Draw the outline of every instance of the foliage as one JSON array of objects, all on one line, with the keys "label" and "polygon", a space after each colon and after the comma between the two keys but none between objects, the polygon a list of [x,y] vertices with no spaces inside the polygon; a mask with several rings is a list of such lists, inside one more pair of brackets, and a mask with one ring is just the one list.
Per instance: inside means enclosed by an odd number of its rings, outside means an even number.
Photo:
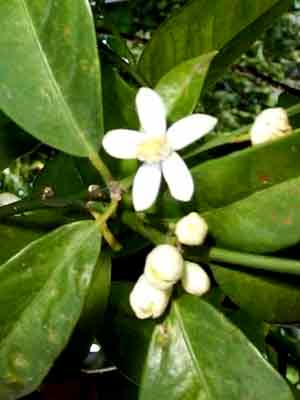
[{"label": "foliage", "polygon": [[[300,112],[300,104],[297,98],[299,67],[299,4],[288,0],[205,0],[114,3],[92,2],[92,10],[85,0],[38,1],[12,0],[0,5],[1,36],[0,91],[0,164],[3,175],[1,191],[15,191],[22,200],[0,207],[2,245],[0,251],[0,398],[4,400],[23,398],[50,381],[60,382],[69,373],[91,372],[95,367],[104,373],[102,353],[124,377],[118,397],[149,400],[154,398],[228,400],[245,398],[289,400],[299,397],[299,284],[299,161],[300,141],[295,118]],[[161,265],[177,265],[176,279],[164,278],[171,304],[158,319],[138,320],[131,309],[131,292],[153,245],[168,244],[174,255],[172,262],[165,258]],[[141,158],[151,170],[159,147],[159,165],[162,169],[184,142],[191,143],[199,140],[179,153],[188,167],[181,181],[193,179],[195,188],[191,200],[180,202],[167,178],[171,193],[164,184],[155,205],[142,212],[134,212],[134,199],[131,194],[135,173]],[[169,124],[181,134],[178,147],[167,140],[140,142],[137,153],[121,160],[104,153],[103,138],[108,130],[118,129],[121,150],[129,145],[120,135],[139,128],[135,100],[141,122],[160,128],[159,114],[165,107]],[[249,124],[260,110],[278,104],[286,107],[294,130],[285,137],[256,146],[250,146]],[[203,245],[190,247],[181,245],[175,235],[175,223],[191,212],[199,213],[208,225],[209,234]],[[204,274],[212,280],[211,291],[201,298],[185,293],[179,282],[187,260],[201,264]],[[154,267],[147,259],[145,274],[149,285],[159,294],[159,265]],[[147,108],[140,102],[142,85],[152,87],[160,96]],[[99,378],[101,391],[109,382],[108,397],[115,391],[120,376],[108,373]],[[190,115],[203,109],[221,118],[216,132],[207,134],[214,125],[214,117]],[[103,347],[99,358],[91,362],[90,345],[96,341]],[[153,175],[143,182],[145,194],[151,187]],[[276,19],[292,9],[277,24]],[[194,121],[204,123],[195,129]],[[260,34],[269,27],[264,38]]]}]

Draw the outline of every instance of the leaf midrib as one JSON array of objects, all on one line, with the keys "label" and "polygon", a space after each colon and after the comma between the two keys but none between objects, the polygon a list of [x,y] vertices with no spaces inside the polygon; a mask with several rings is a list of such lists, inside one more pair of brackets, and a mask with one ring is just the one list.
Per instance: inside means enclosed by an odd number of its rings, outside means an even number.
[{"label": "leaf midrib", "polygon": [[173,304],[174,312],[177,318],[178,323],[181,329],[182,337],[188,352],[190,356],[195,373],[199,376],[200,380],[203,382],[204,390],[206,391],[208,398],[214,399],[212,398],[214,398],[208,385],[206,379],[204,372],[201,369],[198,364],[199,364],[194,353],[192,346],[188,337],[180,311],[178,304],[174,300]]},{"label": "leaf midrib", "polygon": [[94,149],[93,149],[80,128],[77,123],[75,118],[72,113],[62,92],[52,71],[52,69],[45,52],[42,46],[38,35],[37,30],[34,25],[32,17],[27,5],[26,0],[21,0],[26,18],[27,24],[31,32],[39,52],[46,71],[53,88],[57,96],[59,102],[64,112],[61,112],[62,117],[64,118],[67,124],[73,126],[72,134],[74,130],[77,133],[78,137],[74,134],[74,136],[77,141],[79,136],[81,142],[86,149],[88,154],[95,153]]}]

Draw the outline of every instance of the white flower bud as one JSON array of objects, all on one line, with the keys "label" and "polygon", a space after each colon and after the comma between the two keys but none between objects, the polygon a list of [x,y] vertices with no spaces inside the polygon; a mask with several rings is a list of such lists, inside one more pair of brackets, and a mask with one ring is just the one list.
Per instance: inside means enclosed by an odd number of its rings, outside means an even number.
[{"label": "white flower bud", "polygon": [[144,272],[148,282],[157,288],[163,290],[167,289],[173,286],[182,276],[184,265],[184,261],[179,251],[173,245],[164,244],[156,247],[149,253],[146,259],[145,270]]},{"label": "white flower bud", "polygon": [[204,269],[200,265],[191,262],[185,261],[185,266],[183,275],[182,280],[182,285],[185,291],[193,295],[201,296],[210,290],[210,279],[208,275]]},{"label": "white flower bud", "polygon": [[289,123],[287,112],[282,108],[269,108],[260,113],[256,118],[252,127],[250,131],[251,141],[253,145],[275,140],[283,137],[290,134],[292,130],[292,128]]},{"label": "white flower bud", "polygon": [[171,294],[172,289],[164,290],[160,290],[152,286],[147,280],[143,274],[136,283],[130,295],[130,304],[134,312],[139,319],[154,318],[158,318],[163,314],[167,307]]},{"label": "white flower bud", "polygon": [[19,201],[20,199],[19,197],[13,194],[8,192],[3,192],[5,193],[0,193],[0,206],[8,205],[9,204]]},{"label": "white flower bud", "polygon": [[193,212],[180,219],[176,224],[175,233],[179,242],[186,245],[193,246],[199,245],[203,244],[207,234],[208,230],[208,226],[205,220],[196,212]]}]

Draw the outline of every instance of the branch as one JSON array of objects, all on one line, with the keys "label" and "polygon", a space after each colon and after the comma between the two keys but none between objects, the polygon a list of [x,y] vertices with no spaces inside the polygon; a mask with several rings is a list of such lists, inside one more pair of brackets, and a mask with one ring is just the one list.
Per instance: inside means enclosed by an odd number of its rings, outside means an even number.
[{"label": "branch", "polygon": [[238,65],[232,65],[232,70],[236,72],[247,76],[253,78],[258,81],[262,81],[267,83],[276,88],[286,92],[292,95],[293,96],[299,97],[300,95],[300,90],[296,88],[290,86],[282,82],[278,81],[262,72],[261,72],[254,67],[252,66],[245,67]]}]

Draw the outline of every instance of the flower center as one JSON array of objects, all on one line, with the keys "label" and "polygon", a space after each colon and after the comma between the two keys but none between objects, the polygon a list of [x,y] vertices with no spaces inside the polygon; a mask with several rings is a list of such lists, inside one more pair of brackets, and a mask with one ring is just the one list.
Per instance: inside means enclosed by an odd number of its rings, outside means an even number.
[{"label": "flower center", "polygon": [[165,135],[160,135],[158,136],[154,136],[146,139],[138,145],[137,152],[137,157],[140,161],[153,162],[157,162],[166,159],[170,155],[171,149],[168,143],[167,139]]}]

